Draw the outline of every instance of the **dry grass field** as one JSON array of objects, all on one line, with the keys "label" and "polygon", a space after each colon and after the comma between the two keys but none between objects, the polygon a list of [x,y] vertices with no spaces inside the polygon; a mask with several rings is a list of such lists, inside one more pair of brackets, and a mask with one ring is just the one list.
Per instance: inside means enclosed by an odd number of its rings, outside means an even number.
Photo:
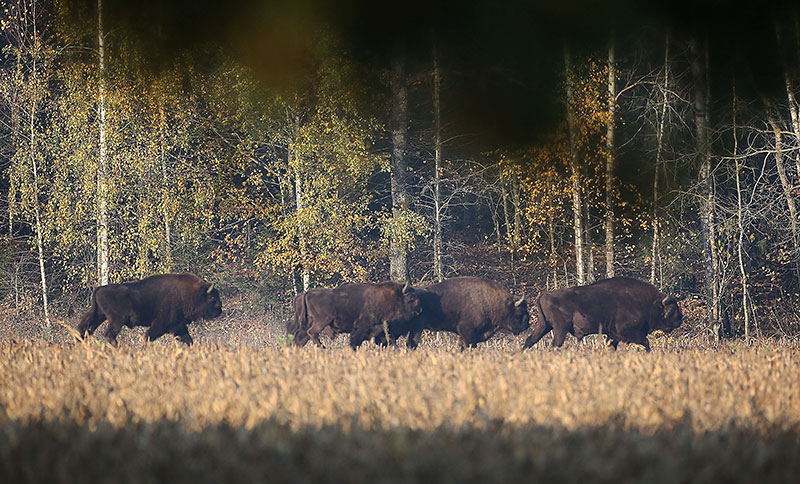
[{"label": "dry grass field", "polygon": [[[141,330],[124,331],[118,350],[96,340],[74,344],[65,330],[51,336],[51,342],[37,337],[4,337],[0,342],[0,482],[500,482],[541,480],[603,482],[793,482],[800,473],[800,344],[792,340],[767,340],[751,343],[731,342],[715,346],[687,337],[654,339],[652,354],[624,345],[616,353],[594,344],[578,345],[572,338],[563,350],[550,350],[545,340],[529,352],[518,351],[522,340],[500,337],[477,349],[459,353],[452,338],[428,336],[420,349],[364,347],[353,353],[339,338],[327,349],[286,347],[279,326],[229,321],[198,326],[195,346],[186,347],[168,339],[144,346]],[[241,339],[223,337],[236,332]]]}]

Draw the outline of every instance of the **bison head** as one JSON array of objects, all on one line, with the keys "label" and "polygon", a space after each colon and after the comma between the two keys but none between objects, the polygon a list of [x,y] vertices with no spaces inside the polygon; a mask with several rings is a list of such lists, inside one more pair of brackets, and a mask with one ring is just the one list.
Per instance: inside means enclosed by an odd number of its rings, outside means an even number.
[{"label": "bison head", "polygon": [[199,313],[203,319],[212,319],[222,315],[222,306],[218,291],[213,284],[200,286],[201,288]]},{"label": "bison head", "polygon": [[418,316],[422,311],[422,304],[415,289],[408,283],[406,283],[402,290],[403,304],[405,310],[408,315],[408,319]]},{"label": "bison head", "polygon": [[506,327],[515,335],[519,334],[527,329],[530,325],[530,317],[524,295],[517,299],[511,297],[506,300],[508,315],[505,322]]},{"label": "bison head", "polygon": [[653,329],[659,329],[663,331],[668,332],[680,326],[682,322],[682,314],[675,298],[671,296],[666,296],[655,302],[656,318],[653,319],[655,323]]}]

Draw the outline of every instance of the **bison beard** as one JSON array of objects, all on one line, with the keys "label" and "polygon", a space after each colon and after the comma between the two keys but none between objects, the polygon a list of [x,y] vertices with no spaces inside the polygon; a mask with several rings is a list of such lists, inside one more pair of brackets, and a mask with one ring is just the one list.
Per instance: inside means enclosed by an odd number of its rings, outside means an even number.
[{"label": "bison beard", "polygon": [[223,313],[218,291],[210,284],[190,273],[154,275],[141,280],[118,284],[112,284],[96,288],[93,293],[90,308],[81,318],[78,329],[82,337],[92,333],[107,319],[108,325],[104,336],[113,345],[117,344],[116,338],[122,327],[148,326],[147,339],[151,342],[166,333],[172,333],[183,343],[191,345],[193,341],[188,331],[188,324],[199,319],[212,319]]},{"label": "bison beard", "polygon": [[415,348],[424,329],[435,331],[446,331],[458,334],[461,349],[472,347],[492,337],[497,331],[506,330],[516,335],[528,328],[530,319],[524,296],[517,299],[513,296],[501,285],[494,281],[473,277],[457,277],[421,288],[418,292],[423,309],[420,315],[407,323],[390,332],[390,338],[395,339],[403,334],[408,334],[407,346]]},{"label": "bison beard", "polygon": [[600,281],[591,285],[566,288],[542,293],[537,302],[537,322],[530,337],[525,341],[524,348],[533,347],[548,331],[553,331],[552,347],[561,347],[568,332],[581,340],[585,335],[598,333],[601,326],[609,338],[610,344],[615,350],[619,342],[635,343],[650,351],[647,333],[657,330],[668,332],[678,327],[682,321],[681,311],[673,297],[663,295],[651,284],[631,278],[617,277]]},{"label": "bison beard", "polygon": [[414,288],[407,284],[403,286],[394,282],[384,282],[377,284],[362,283],[343,285],[333,289],[312,289],[295,297],[294,302],[295,318],[287,324],[287,332],[294,336],[295,345],[304,346],[310,339],[322,347],[319,335],[325,333],[332,337],[339,333],[350,333],[350,346],[355,349],[365,340],[375,336],[382,330],[384,322],[390,327],[402,323],[419,314],[421,307]]}]

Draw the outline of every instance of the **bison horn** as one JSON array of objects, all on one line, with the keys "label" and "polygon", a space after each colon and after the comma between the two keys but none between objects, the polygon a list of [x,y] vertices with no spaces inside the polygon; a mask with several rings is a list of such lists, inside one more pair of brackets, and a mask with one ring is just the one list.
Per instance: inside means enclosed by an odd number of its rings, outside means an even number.
[{"label": "bison horn", "polygon": [[410,285],[408,281],[407,280],[403,288],[402,292],[405,293],[406,293],[410,292]]},{"label": "bison horn", "polygon": [[662,305],[666,305],[674,301],[674,298],[671,296],[666,296],[662,299],[661,303]]},{"label": "bison horn", "polygon": [[514,305],[517,307],[519,307],[525,300],[525,298],[524,293],[521,298],[519,300],[515,301]]},{"label": "bison horn", "polygon": [[206,292],[208,294],[210,294],[214,288],[213,282],[208,288]]}]

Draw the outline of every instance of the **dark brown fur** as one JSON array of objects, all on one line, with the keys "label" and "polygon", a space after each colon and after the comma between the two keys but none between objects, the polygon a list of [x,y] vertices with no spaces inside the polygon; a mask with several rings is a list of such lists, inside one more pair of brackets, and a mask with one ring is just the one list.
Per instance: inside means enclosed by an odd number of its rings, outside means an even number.
[{"label": "dark brown fur", "polygon": [[[445,331],[458,334],[461,348],[474,347],[479,343],[487,340],[502,329],[517,335],[528,328],[530,318],[524,297],[514,297],[500,284],[494,281],[475,277],[456,277],[420,288],[418,292],[423,309],[419,316],[410,321],[402,333],[408,333],[407,345],[412,348],[417,346],[422,330]],[[401,331],[392,335],[399,336]]]},{"label": "dark brown fur", "polygon": [[348,284],[331,289],[313,289],[295,297],[294,302],[295,317],[287,326],[288,333],[294,335],[294,343],[300,346],[305,345],[310,339],[321,346],[319,335],[323,333],[333,336],[339,333],[350,333],[350,346],[356,348],[365,340],[376,335],[382,330],[384,322],[389,326],[403,323],[419,313],[421,307],[414,288],[393,282],[384,282],[377,284],[364,283]]},{"label": "dark brown fur", "polygon": [[586,335],[598,333],[601,325],[604,333],[608,335],[611,346],[615,349],[619,342],[640,344],[650,351],[647,334],[655,330],[670,331],[681,324],[682,316],[676,300],[672,297],[663,295],[651,284],[628,277],[617,277],[597,282],[591,285],[566,288],[542,293],[537,302],[537,321],[531,335],[524,344],[524,349],[533,346],[549,331],[553,331],[553,346],[561,347],[568,332],[581,339]]},{"label": "dark brown fur", "polygon": [[218,291],[210,284],[190,273],[154,275],[141,280],[97,287],[93,292],[90,309],[83,315],[77,329],[83,337],[92,333],[107,319],[108,325],[104,336],[111,343],[116,345],[116,337],[123,326],[149,326],[147,333],[148,340],[152,341],[166,333],[172,333],[181,341],[190,345],[193,341],[188,331],[188,324],[199,319],[211,319],[221,315],[222,309]]}]

